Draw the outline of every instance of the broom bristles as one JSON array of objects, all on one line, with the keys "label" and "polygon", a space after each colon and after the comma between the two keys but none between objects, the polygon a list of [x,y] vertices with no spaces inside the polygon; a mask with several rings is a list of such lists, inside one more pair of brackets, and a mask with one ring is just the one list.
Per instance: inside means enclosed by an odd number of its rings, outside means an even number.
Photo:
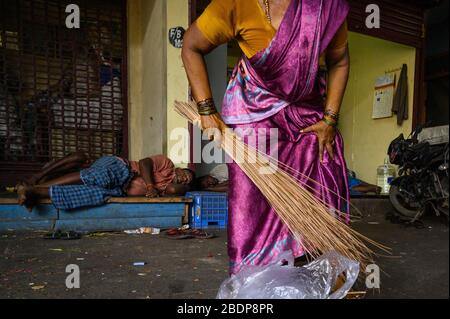
[{"label": "broom bristles", "polygon": [[[341,217],[347,215],[338,211],[339,219],[335,218],[329,211],[329,206],[323,201],[315,197],[307,188],[313,189],[299,178],[295,178],[292,174],[305,178],[303,174],[271,157],[246,144],[233,132],[227,130],[222,132],[221,147],[239,166],[258,188],[274,209],[279,217],[289,229],[295,239],[302,243],[305,252],[314,258],[333,250],[350,259],[360,262],[363,267],[372,262],[374,253],[365,243],[369,244],[379,249],[389,253],[389,248],[375,242],[357,232],[341,221]],[[199,115],[195,103],[175,102],[175,110],[189,121],[201,127]],[[275,169],[272,175],[260,175],[261,169],[271,167],[282,169]],[[321,184],[306,177],[309,180],[325,188]],[[338,193],[332,192],[341,198]],[[251,157],[252,161],[246,160]]]}]

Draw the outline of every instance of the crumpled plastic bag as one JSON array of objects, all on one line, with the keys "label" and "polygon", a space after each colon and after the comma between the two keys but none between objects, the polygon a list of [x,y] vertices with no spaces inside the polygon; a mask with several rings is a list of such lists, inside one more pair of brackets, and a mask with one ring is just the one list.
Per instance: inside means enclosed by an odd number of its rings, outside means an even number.
[{"label": "crumpled plastic bag", "polygon": [[[336,252],[331,252],[324,255],[308,265],[301,267],[295,267],[293,254],[290,250],[281,254],[274,263],[264,266],[244,266],[240,272],[225,281],[220,288],[217,299],[344,299],[358,278],[360,269],[359,263],[346,258],[340,255]],[[341,274],[345,274],[346,280],[342,287],[333,292],[337,284],[338,278]]]}]

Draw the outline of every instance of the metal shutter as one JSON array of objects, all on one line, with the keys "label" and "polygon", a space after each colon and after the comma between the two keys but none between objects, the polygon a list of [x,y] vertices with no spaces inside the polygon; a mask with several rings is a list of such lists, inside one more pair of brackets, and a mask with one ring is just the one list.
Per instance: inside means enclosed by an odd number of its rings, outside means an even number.
[{"label": "metal shutter", "polygon": [[66,24],[66,7],[71,1],[55,0],[0,0],[0,184],[13,183],[22,175],[28,174],[50,160],[57,159],[76,151],[83,151],[93,158],[104,155],[127,155],[126,11],[123,0],[76,1],[81,11],[81,29],[67,29]]},{"label": "metal shutter", "polygon": [[[422,6],[414,3],[413,1],[403,1],[381,0],[376,1],[366,0],[349,0],[351,8],[348,19],[350,30],[381,38],[392,41],[419,48],[423,48],[424,28],[424,10]],[[365,24],[367,16],[366,9],[368,5],[375,3],[380,7],[381,21],[381,29],[368,29]]]}]

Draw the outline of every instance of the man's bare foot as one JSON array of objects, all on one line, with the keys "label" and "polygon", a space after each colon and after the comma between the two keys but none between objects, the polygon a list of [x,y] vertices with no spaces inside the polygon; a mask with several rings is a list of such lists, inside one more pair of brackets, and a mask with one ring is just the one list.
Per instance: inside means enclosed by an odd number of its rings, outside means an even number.
[{"label": "man's bare foot", "polygon": [[26,200],[27,190],[28,186],[26,183],[22,182],[20,182],[16,187],[15,189],[18,196],[18,201],[19,205],[23,206],[25,204]]},{"label": "man's bare foot", "polygon": [[33,196],[33,186],[30,185],[26,183],[22,182],[16,186],[16,189],[18,197],[18,202],[20,206],[24,206],[29,210],[27,211],[32,212],[33,208],[34,208],[32,194]]}]

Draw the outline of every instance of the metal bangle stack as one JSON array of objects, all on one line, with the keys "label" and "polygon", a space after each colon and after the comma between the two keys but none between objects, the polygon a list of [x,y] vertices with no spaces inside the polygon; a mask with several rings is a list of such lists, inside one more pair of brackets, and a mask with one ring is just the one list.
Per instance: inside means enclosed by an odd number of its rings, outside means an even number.
[{"label": "metal bangle stack", "polygon": [[329,109],[327,109],[326,111],[325,109],[323,121],[328,125],[331,126],[336,127],[338,124],[340,116],[339,113],[337,113]]},{"label": "metal bangle stack", "polygon": [[198,111],[199,115],[203,116],[207,116],[212,115],[218,113],[218,112],[215,106],[214,100],[211,97],[210,99],[206,99],[199,102],[197,104]]}]

